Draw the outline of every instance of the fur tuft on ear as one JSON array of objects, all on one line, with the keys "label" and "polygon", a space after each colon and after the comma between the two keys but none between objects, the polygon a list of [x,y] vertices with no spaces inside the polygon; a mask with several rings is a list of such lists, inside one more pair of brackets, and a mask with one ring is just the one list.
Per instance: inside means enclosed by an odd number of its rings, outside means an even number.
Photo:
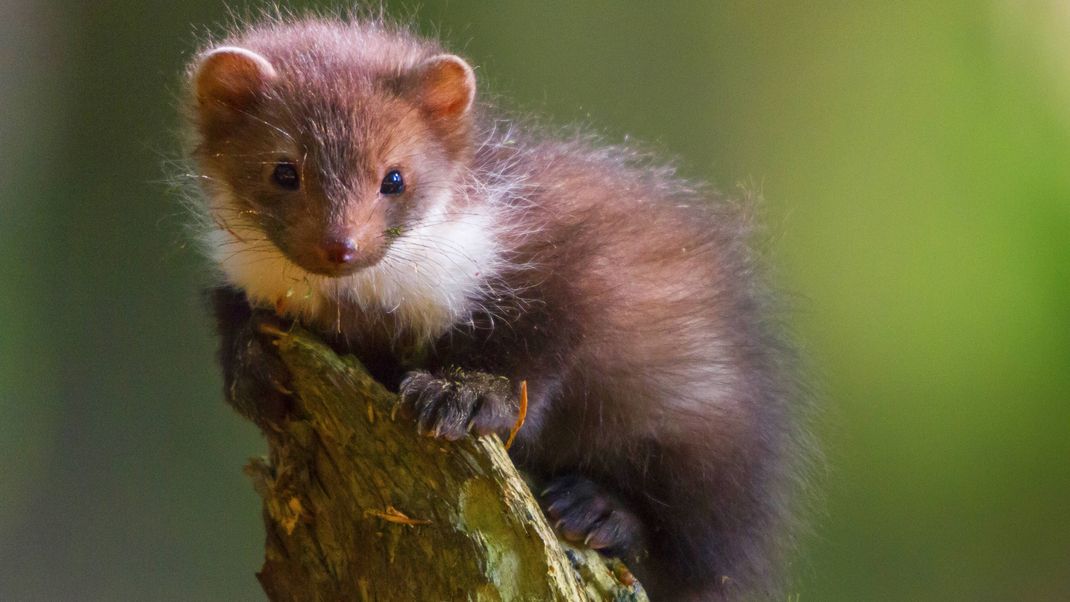
[{"label": "fur tuft on ear", "polygon": [[475,75],[471,67],[457,55],[441,54],[428,59],[418,66],[414,74],[414,91],[417,101],[430,116],[439,119],[453,120],[464,116],[473,104],[476,91]]},{"label": "fur tuft on ear", "polygon": [[276,77],[276,71],[268,60],[259,54],[239,47],[224,46],[213,49],[201,56],[192,79],[195,93],[202,110],[214,111],[219,109],[244,110],[250,106],[268,83]]}]

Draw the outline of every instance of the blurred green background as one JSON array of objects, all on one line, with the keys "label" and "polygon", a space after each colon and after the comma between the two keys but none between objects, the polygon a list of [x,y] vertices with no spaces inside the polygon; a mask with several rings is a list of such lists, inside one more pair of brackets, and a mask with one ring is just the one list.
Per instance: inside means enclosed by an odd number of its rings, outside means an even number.
[{"label": "blurred green background", "polygon": [[[478,65],[482,85],[558,122],[586,121],[615,139],[632,136],[678,157],[685,173],[734,192],[740,183],[764,191],[781,285],[798,296],[796,325],[821,387],[825,416],[818,430],[829,459],[822,509],[795,569],[798,600],[1070,600],[1070,9],[1063,1],[823,2],[614,2],[427,0],[417,14],[423,31],[440,31]],[[194,29],[224,21],[225,6],[209,1],[3,2],[0,7],[0,284],[0,600],[251,600],[263,597],[253,576],[263,558],[259,506],[240,466],[265,448],[256,431],[223,405],[206,316],[198,297],[205,267],[183,240],[184,215],[165,185],[164,160],[175,156],[180,72],[194,47]]]}]

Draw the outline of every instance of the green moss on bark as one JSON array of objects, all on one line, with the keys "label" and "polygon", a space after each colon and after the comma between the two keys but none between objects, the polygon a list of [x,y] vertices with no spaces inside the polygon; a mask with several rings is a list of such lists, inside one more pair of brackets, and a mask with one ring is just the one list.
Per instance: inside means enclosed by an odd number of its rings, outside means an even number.
[{"label": "green moss on bark", "polygon": [[267,535],[265,563],[258,576],[271,600],[366,600],[385,601],[438,600],[646,600],[640,586],[627,586],[596,552],[571,549],[567,556],[529,490],[513,466],[497,436],[467,438],[453,443],[418,436],[412,423],[394,415],[395,397],[372,379],[354,357],[340,357],[310,335],[298,330],[277,336],[278,351],[293,376],[294,406],[291,418],[266,434],[270,451],[268,459],[252,461],[247,470],[263,500]]}]

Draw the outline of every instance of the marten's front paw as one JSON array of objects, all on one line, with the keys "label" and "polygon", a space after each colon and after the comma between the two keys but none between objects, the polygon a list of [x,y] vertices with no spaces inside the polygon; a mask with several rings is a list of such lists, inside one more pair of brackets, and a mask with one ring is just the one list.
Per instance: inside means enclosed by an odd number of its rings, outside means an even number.
[{"label": "marten's front paw", "polygon": [[241,413],[262,426],[268,426],[280,423],[289,412],[290,400],[289,382],[291,375],[274,348],[272,332],[285,331],[289,326],[269,312],[251,309],[242,293],[225,287],[210,291],[221,340],[219,356],[223,371],[225,397]]},{"label": "marten's front paw", "polygon": [[568,541],[584,544],[611,556],[627,557],[638,552],[641,547],[641,524],[638,518],[618,497],[592,481],[578,475],[570,475],[554,479],[542,494],[542,503],[546,513],[560,535]]},{"label": "marten's front paw", "polygon": [[454,441],[463,437],[470,430],[478,434],[507,431],[517,421],[519,404],[509,379],[480,372],[471,372],[458,369],[452,369],[438,375],[423,371],[410,372],[399,386],[399,400],[405,413],[417,421],[418,431],[422,434]]}]

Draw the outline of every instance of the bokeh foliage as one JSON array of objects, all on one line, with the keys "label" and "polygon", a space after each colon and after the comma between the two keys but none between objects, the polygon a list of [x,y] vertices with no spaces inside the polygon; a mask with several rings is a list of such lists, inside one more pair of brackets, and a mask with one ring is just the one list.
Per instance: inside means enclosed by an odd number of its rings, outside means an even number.
[{"label": "bokeh foliage", "polygon": [[[429,0],[417,13],[424,31],[440,31],[479,66],[480,81],[515,106],[562,122],[588,122],[614,140],[632,136],[678,158],[684,175],[711,181],[724,191],[760,190],[767,200],[771,258],[796,306],[795,323],[819,384],[825,415],[818,429],[828,455],[823,508],[796,568],[800,600],[1053,600],[1070,598],[1070,463],[1070,34],[1070,12],[1056,1],[834,2],[612,2]],[[207,321],[196,290],[204,283],[204,265],[184,243],[182,210],[165,185],[164,160],[175,155],[180,71],[195,46],[194,28],[221,23],[227,11],[220,3],[116,0],[89,3],[6,1],[0,26],[0,173],[4,184],[0,199],[0,455],[0,599],[258,599],[254,573],[262,555],[258,504],[239,466],[263,448],[257,434],[222,404]]]}]

